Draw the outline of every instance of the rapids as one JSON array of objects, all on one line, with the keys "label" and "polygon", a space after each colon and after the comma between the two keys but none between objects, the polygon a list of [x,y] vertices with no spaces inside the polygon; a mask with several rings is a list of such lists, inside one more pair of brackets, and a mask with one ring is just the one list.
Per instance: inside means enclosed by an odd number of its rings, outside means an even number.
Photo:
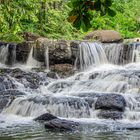
[{"label": "rapids", "polygon": [[[31,136],[31,139],[45,139],[45,138],[52,139],[56,138],[54,133],[51,138],[51,134],[44,134],[46,133],[41,125],[32,121],[32,119],[47,112],[59,117],[80,122],[83,126],[82,132],[77,132],[75,139],[79,137],[79,133],[83,134],[83,139],[98,138],[102,135],[101,138],[107,138],[111,133],[112,137],[117,137],[119,140],[121,134],[127,140],[126,134],[132,133],[125,128],[136,129],[140,129],[140,55],[140,44],[134,43],[127,46],[128,47],[127,52],[125,47],[122,43],[118,44],[115,43],[111,44],[102,44],[97,42],[95,43],[83,42],[79,44],[78,53],[75,64],[78,72],[71,76],[63,79],[56,76],[56,78],[49,77],[49,48],[46,48],[45,56],[46,70],[44,71],[37,71],[31,68],[40,67],[41,63],[36,60],[32,57],[33,51],[33,47],[31,48],[26,64],[19,64],[16,60],[16,50],[15,48],[11,50],[8,45],[4,46],[0,46],[0,82],[0,92],[3,100],[6,96],[10,96],[6,105],[1,111],[0,118],[0,139],[5,139],[8,134],[8,138],[19,139],[21,134],[22,139],[27,139]],[[126,101],[126,107],[121,120],[115,120],[99,118],[98,114],[100,110],[96,110],[95,106],[98,96],[102,95],[104,94],[118,94],[123,96]],[[61,140],[65,138],[65,135],[69,140],[69,134],[58,134]],[[90,105],[88,101],[92,99],[92,105]],[[10,93],[10,95],[6,95],[6,92]],[[137,136],[134,131],[135,139]],[[30,133],[27,129],[31,129]],[[92,134],[96,133],[94,137]],[[14,91],[18,91],[18,94]]]}]

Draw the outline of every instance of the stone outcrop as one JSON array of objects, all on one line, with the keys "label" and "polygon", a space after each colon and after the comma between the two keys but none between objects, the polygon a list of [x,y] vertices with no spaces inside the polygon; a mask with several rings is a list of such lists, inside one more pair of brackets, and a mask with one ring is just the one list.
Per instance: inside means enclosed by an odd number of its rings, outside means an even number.
[{"label": "stone outcrop", "polygon": [[126,102],[123,96],[122,95],[114,94],[106,94],[104,95],[103,95],[99,97],[98,98],[95,104],[95,109],[100,110],[98,116],[99,118],[112,119],[116,120],[117,119],[122,119],[123,117],[123,113],[125,109],[126,105]]},{"label": "stone outcrop", "polygon": [[95,109],[112,110],[111,109],[120,111],[124,111],[125,110],[126,102],[123,96],[122,95],[114,94],[105,94],[107,95],[103,95],[98,98],[95,105]]},{"label": "stone outcrop", "polygon": [[49,40],[45,38],[38,38],[36,41],[36,47],[34,48],[34,52],[33,57],[39,61],[42,62],[44,62],[46,53],[46,49],[48,49],[49,57],[50,65],[58,64],[62,64],[66,63],[71,64],[71,49],[69,43],[69,42],[61,40],[59,41]]},{"label": "stone outcrop", "polygon": [[111,119],[115,120],[118,119],[122,119],[123,117],[123,112],[119,111],[114,110],[116,111],[112,110],[101,110],[98,115],[98,117],[102,119],[102,118],[107,119]]},{"label": "stone outcrop", "polygon": [[76,122],[64,119],[61,119],[51,114],[47,113],[44,114],[34,119],[36,121],[43,123],[46,129],[53,131],[73,131],[78,130],[78,128],[80,124]]},{"label": "stone outcrop", "polygon": [[118,42],[122,42],[123,40],[123,39],[120,34],[121,33],[116,32],[118,31],[110,30],[96,30],[98,31],[94,31],[86,35],[84,39],[87,40],[97,40],[103,43],[109,43]]},{"label": "stone outcrop", "polygon": [[16,61],[20,63],[26,63],[27,59],[28,59],[28,55],[29,55],[32,44],[34,44],[34,42],[25,42],[17,44],[16,49]]},{"label": "stone outcrop", "polygon": [[50,70],[58,74],[60,78],[61,77],[62,78],[70,76],[74,74],[74,66],[70,64],[54,64],[56,65],[52,65],[50,68]]}]

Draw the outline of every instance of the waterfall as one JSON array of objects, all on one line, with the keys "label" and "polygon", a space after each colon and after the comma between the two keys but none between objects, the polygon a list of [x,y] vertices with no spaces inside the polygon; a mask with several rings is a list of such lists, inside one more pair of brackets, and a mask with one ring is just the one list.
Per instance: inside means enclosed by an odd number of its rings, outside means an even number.
[{"label": "waterfall", "polygon": [[96,66],[109,63],[118,65],[122,65],[135,62],[140,62],[140,44],[138,43],[133,43],[126,45],[125,45],[122,43],[111,43],[113,44],[105,43],[104,44],[93,42],[95,43],[83,42],[79,45],[79,54],[77,58],[76,57],[75,66],[76,66],[80,65],[80,69],[83,70],[84,70],[91,66]]},{"label": "waterfall", "polygon": [[79,46],[79,57],[80,65],[80,69],[83,70],[89,67],[90,66],[95,66],[106,63],[108,62],[104,51],[103,48],[102,44],[98,43],[92,43],[86,42],[82,42]]},{"label": "waterfall", "polygon": [[5,45],[7,46],[4,45],[0,46],[0,61],[2,64],[6,64],[8,60],[9,46],[9,44]]},{"label": "waterfall", "polygon": [[132,43],[128,45],[129,49],[129,56],[130,62],[140,62],[140,43]]},{"label": "waterfall", "polygon": [[54,115],[62,117],[71,118],[89,118],[94,117],[96,118],[97,113],[98,112],[91,109],[88,104],[84,99],[79,99],[81,98],[71,96],[67,97],[63,96],[51,97],[44,97],[46,96],[42,97],[46,99],[45,101],[39,97],[19,98],[15,99],[10,106],[3,110],[2,114],[14,114],[22,116],[29,116],[36,117],[44,113],[48,112]]},{"label": "waterfall", "polygon": [[16,45],[14,44],[6,44],[8,45],[4,45],[0,46],[0,63],[7,65],[11,65],[11,66],[15,64],[16,62]]},{"label": "waterfall", "polygon": [[45,65],[47,70],[49,70],[49,48],[50,47],[46,46],[45,55]]},{"label": "waterfall", "polygon": [[27,63],[26,61],[26,66],[31,68],[40,67],[41,65],[41,63],[34,59],[33,56],[33,45],[30,50],[30,52],[28,56]]},{"label": "waterfall", "polygon": [[[0,100],[0,105],[6,105],[3,107],[0,106],[0,115],[5,116],[14,115],[26,118],[30,117],[34,118],[45,113],[50,113],[58,117],[68,119],[76,120],[80,121],[86,119],[85,123],[89,123],[91,119],[95,120],[96,124],[101,124],[113,122],[110,126],[116,127],[118,126],[120,122],[125,122],[125,124],[130,125],[136,122],[140,123],[140,60],[139,51],[140,45],[137,43],[133,43],[125,46],[123,43],[115,43],[109,44],[101,43],[81,42],[75,50],[78,48],[78,53],[76,52],[74,58],[77,56],[76,61],[76,67],[79,68],[79,71],[71,76],[64,78],[56,78],[53,73],[49,73],[45,71],[36,69],[25,71],[22,68],[18,69],[14,69],[13,67],[6,69],[1,68],[0,83],[0,96],[3,100]],[[36,50],[35,54],[33,59],[34,47],[36,46],[31,46],[30,52],[27,61],[26,66],[31,68],[36,67],[41,67],[43,64],[34,59],[35,58],[42,62],[46,61],[44,62],[47,70],[49,69],[49,48],[45,45],[42,51],[41,48],[35,48]],[[108,110],[108,108],[98,109],[96,108],[96,104],[99,98],[105,95],[113,95],[113,94],[121,96],[125,102],[124,109],[120,110]],[[0,62],[6,64],[11,55],[11,61],[13,64],[16,63],[16,54],[15,50],[16,46],[11,49],[8,45],[6,46],[1,46],[0,51]],[[116,111],[118,115],[122,113],[122,120],[112,120],[103,118],[99,115],[101,115],[102,111],[107,112]],[[39,49],[41,55],[36,56]],[[103,101],[106,102],[107,98]],[[116,122],[118,125],[116,126]]]},{"label": "waterfall", "polygon": [[107,44],[109,43],[105,44],[107,43],[103,44],[103,47],[106,55],[109,62],[110,63],[119,65],[117,64],[124,64],[125,63],[123,57],[124,48],[124,44],[122,43],[117,43]]}]

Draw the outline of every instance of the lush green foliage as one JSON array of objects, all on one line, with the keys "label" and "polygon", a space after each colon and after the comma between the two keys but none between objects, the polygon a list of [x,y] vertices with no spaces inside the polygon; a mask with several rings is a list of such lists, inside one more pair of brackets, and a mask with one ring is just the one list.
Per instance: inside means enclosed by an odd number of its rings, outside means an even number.
[{"label": "lush green foliage", "polygon": [[21,41],[23,40],[22,36],[23,32],[31,32],[39,34],[45,36],[49,38],[49,37],[57,39],[57,38],[62,39],[70,39],[77,38],[78,36],[78,32],[67,20],[70,9],[64,1],[62,5],[62,0],[41,0],[43,1],[37,0],[3,0],[5,1],[0,1],[1,2],[0,7],[0,36],[1,40],[16,41]]},{"label": "lush green foliage", "polygon": [[[90,30],[103,29],[113,29],[121,32],[123,36],[128,38],[138,36],[140,31],[140,13],[139,11],[140,7],[139,0],[71,0],[67,1],[61,0],[0,0],[0,40],[15,41],[22,41],[23,37],[22,36],[24,32],[30,32],[38,34],[49,38],[60,39],[80,39],[85,32],[82,31],[87,31],[90,27]],[[70,20],[73,24],[69,23]]]},{"label": "lush green foliage", "polygon": [[87,31],[92,26],[91,23],[92,18],[94,18],[92,11],[100,11],[101,16],[102,15],[109,14],[110,16],[114,16],[115,14],[115,12],[110,8],[112,4],[112,0],[71,0],[70,5],[71,3],[72,11],[70,13],[70,20],[76,28],[80,29],[81,28],[85,31]]},{"label": "lush green foliage", "polygon": [[112,17],[108,16],[109,15],[101,16],[97,13],[94,12],[94,17],[92,21],[92,28],[95,29],[113,29],[118,31],[126,38],[136,37],[140,36],[140,13],[139,11],[140,7],[139,0],[114,0],[112,7],[116,12],[116,16]]}]

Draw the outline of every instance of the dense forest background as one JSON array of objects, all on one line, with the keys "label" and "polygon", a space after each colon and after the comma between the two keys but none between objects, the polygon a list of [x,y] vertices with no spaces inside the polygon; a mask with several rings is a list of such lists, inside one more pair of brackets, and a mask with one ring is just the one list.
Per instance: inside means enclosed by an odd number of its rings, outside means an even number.
[{"label": "dense forest background", "polygon": [[69,1],[63,0],[0,0],[0,40],[9,41],[15,41],[19,42],[24,40],[23,37],[24,32],[31,32],[48,38],[59,39],[65,39],[69,40],[74,39],[81,39],[88,32],[99,29],[113,29],[120,32],[124,38],[129,38],[136,37],[140,36],[140,0],[67,0]]}]

